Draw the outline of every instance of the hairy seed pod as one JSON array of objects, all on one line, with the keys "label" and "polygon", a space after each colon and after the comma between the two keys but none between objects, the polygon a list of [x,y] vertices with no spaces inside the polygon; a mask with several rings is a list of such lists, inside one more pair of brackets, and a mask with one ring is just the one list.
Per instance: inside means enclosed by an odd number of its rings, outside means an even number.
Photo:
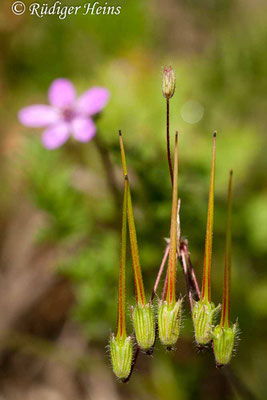
[{"label": "hairy seed pod", "polygon": [[174,95],[176,82],[175,77],[174,71],[170,65],[167,69],[166,66],[163,71],[162,89],[163,95],[166,99],[169,99]]},{"label": "hairy seed pod", "polygon": [[181,324],[182,304],[182,299],[179,299],[175,304],[169,304],[165,301],[160,301],[158,309],[158,321],[159,337],[162,344],[169,347],[173,346],[177,341],[179,336]]},{"label": "hairy seed pod", "polygon": [[199,345],[206,345],[211,341],[212,337],[212,333],[213,323],[217,312],[220,310],[221,306],[219,305],[215,307],[214,303],[206,301],[198,300],[200,301],[194,302],[193,315],[193,319],[195,334],[195,339]]},{"label": "hairy seed pod", "polygon": [[236,323],[231,326],[227,327],[223,327],[219,325],[215,327],[213,333],[214,353],[217,365],[225,365],[229,363],[231,359],[234,346],[238,329],[238,324]]},{"label": "hairy seed pod", "polygon": [[149,303],[143,306],[139,304],[133,307],[132,315],[134,328],[137,342],[141,349],[147,352],[153,347],[155,340],[155,323],[154,312],[152,304]]},{"label": "hairy seed pod", "polygon": [[112,366],[114,374],[120,379],[124,380],[127,379],[130,374],[133,358],[133,344],[132,340],[130,336],[122,338],[118,338],[113,335],[112,334],[110,342],[110,350]]}]

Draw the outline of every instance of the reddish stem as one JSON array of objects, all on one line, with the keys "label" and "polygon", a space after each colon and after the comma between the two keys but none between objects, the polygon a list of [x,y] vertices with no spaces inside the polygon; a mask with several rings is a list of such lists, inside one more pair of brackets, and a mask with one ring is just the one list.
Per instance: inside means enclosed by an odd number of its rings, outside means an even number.
[{"label": "reddish stem", "polygon": [[168,244],[165,250],[163,258],[158,272],[157,278],[155,282],[153,290],[150,301],[152,302],[155,296],[160,280],[166,263],[169,253],[169,251],[170,245]]},{"label": "reddish stem", "polygon": [[173,186],[173,171],[171,157],[170,145],[169,128],[169,99],[166,99],[166,125],[167,143],[167,151],[169,170],[170,172],[171,182]]}]

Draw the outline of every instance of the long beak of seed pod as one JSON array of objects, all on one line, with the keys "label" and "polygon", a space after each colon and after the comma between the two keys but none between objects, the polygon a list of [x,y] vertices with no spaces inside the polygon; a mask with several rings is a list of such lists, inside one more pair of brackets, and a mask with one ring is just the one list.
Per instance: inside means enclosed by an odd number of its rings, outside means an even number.
[{"label": "long beak of seed pod", "polygon": [[125,315],[126,311],[125,302],[125,279],[126,257],[126,252],[127,218],[127,207],[128,185],[128,179],[125,177],[124,184],[123,210],[122,219],[122,230],[121,243],[120,266],[119,284],[118,307],[117,330],[117,338],[121,339],[127,337],[126,330],[126,324]]},{"label": "long beak of seed pod", "polygon": [[110,341],[110,352],[113,371],[116,376],[123,381],[126,381],[130,375],[133,361],[133,344],[131,336],[127,337],[125,313],[126,313],[125,300],[125,278],[126,256],[126,246],[127,224],[127,209],[128,187],[128,180],[126,175],[124,182],[123,213],[122,211],[122,232],[121,241],[120,264],[119,285],[118,304],[117,327],[117,331],[116,338],[112,333]]},{"label": "long beak of seed pod", "polygon": [[[128,222],[133,266],[136,297],[136,306],[132,310],[132,316],[135,333],[136,338],[139,346],[149,354],[150,354],[155,342],[155,321],[153,308],[151,302],[146,303],[146,300],[144,288],[138,248],[134,217],[129,183],[128,181],[127,204]],[[122,136],[120,131],[120,145],[124,176],[128,179],[127,174],[127,168]]]},{"label": "long beak of seed pod", "polygon": [[231,263],[231,225],[232,203],[232,182],[233,170],[230,171],[229,180],[228,190],[227,211],[226,234],[225,260],[224,279],[224,285],[223,296],[222,309],[221,320],[220,325],[224,327],[229,327],[230,319],[230,285]]},{"label": "long beak of seed pod", "polygon": [[202,285],[201,300],[205,300],[210,301],[210,277],[212,254],[212,244],[213,228],[214,206],[214,200],[215,178],[215,165],[216,143],[216,132],[214,132],[213,139],[212,164],[211,168],[210,185],[209,194],[208,211],[206,233],[205,248],[204,261],[203,276]]},{"label": "long beak of seed pod", "polygon": [[210,182],[209,196],[208,211],[206,232],[205,249],[203,273],[202,288],[201,296],[200,300],[194,303],[193,312],[193,320],[196,340],[199,345],[205,345],[211,341],[212,337],[212,328],[217,311],[220,309],[220,305],[215,308],[215,304],[210,301],[210,274],[211,270],[212,248],[213,221],[214,207],[214,197],[215,175],[215,161],[216,139],[216,131],[213,136],[213,143],[212,160]]},{"label": "long beak of seed pod", "polygon": [[[128,214],[128,222],[130,238],[131,249],[135,283],[136,297],[137,303],[143,306],[146,304],[146,300],[145,295],[142,275],[140,262],[136,232],[134,218],[132,203],[130,189],[130,185],[127,177],[128,183],[127,208]],[[121,158],[122,158],[123,172],[124,176],[128,176],[127,173],[127,167],[125,154],[122,135],[119,131],[120,140]]]},{"label": "long beak of seed pod", "polygon": [[172,213],[171,218],[170,241],[170,246],[168,266],[168,278],[166,299],[168,304],[174,304],[176,301],[176,272],[177,250],[177,215],[178,193],[178,133],[176,133],[175,140],[174,170],[174,174],[172,198]]},{"label": "long beak of seed pod", "polygon": [[228,190],[227,211],[226,234],[225,262],[224,275],[224,281],[223,298],[221,318],[220,324],[215,327],[213,331],[213,348],[217,366],[221,366],[229,363],[231,359],[238,331],[238,326],[237,321],[234,325],[230,323],[230,284],[231,262],[231,223],[232,201],[232,177],[233,173],[231,170],[230,172]]}]

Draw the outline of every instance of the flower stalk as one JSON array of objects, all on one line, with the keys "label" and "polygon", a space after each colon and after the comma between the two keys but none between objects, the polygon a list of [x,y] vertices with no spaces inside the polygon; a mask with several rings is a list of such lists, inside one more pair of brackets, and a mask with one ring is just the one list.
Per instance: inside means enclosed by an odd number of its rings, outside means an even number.
[{"label": "flower stalk", "polygon": [[210,300],[210,279],[212,255],[212,242],[213,228],[214,206],[215,173],[216,138],[216,132],[214,132],[213,139],[212,159],[209,194],[208,209],[207,221],[205,247],[203,273],[201,296],[199,301],[194,302],[193,315],[193,321],[195,333],[195,337],[198,344],[202,346],[208,344],[212,338],[212,330],[214,318],[220,307],[221,306],[216,307]]},{"label": "flower stalk", "polygon": [[220,324],[214,328],[213,337],[213,345],[214,353],[217,365],[224,365],[230,362],[235,342],[238,327],[237,323],[233,324],[230,323],[230,285],[231,263],[231,225],[232,203],[232,181],[233,171],[231,170],[230,172],[228,188],[227,212],[226,231],[225,257],[224,278],[223,298]]}]

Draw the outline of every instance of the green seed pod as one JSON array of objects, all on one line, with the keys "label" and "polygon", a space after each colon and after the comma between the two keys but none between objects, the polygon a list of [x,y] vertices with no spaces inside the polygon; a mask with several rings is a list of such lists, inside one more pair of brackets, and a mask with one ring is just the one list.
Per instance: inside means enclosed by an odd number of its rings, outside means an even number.
[{"label": "green seed pod", "polygon": [[150,303],[143,306],[138,303],[133,309],[132,316],[136,339],[141,349],[147,352],[153,347],[155,340],[155,323],[154,312],[152,304]]},{"label": "green seed pod", "polygon": [[182,304],[182,299],[179,299],[175,304],[169,304],[165,301],[160,301],[158,309],[158,321],[159,337],[162,344],[168,347],[173,346],[177,341],[179,336],[181,324]]},{"label": "green seed pod", "polygon": [[214,319],[221,306],[219,305],[215,307],[214,303],[204,300],[200,300],[194,303],[193,314],[193,321],[195,334],[195,338],[198,344],[202,345],[206,345],[211,341],[212,337],[212,331]]},{"label": "green seed pod", "polygon": [[115,337],[112,333],[110,344],[110,350],[112,366],[114,374],[120,379],[124,380],[127,379],[130,374],[133,358],[133,344],[132,340],[130,336],[122,338]]},{"label": "green seed pod", "polygon": [[173,95],[175,91],[175,75],[173,70],[171,66],[167,67],[169,68],[164,68],[163,72],[162,89],[163,95],[166,99],[170,99]]},{"label": "green seed pod", "polygon": [[231,359],[237,333],[238,327],[237,322],[231,326],[227,327],[222,327],[221,325],[217,325],[214,329],[213,333],[214,353],[217,365],[224,365],[229,363]]}]

